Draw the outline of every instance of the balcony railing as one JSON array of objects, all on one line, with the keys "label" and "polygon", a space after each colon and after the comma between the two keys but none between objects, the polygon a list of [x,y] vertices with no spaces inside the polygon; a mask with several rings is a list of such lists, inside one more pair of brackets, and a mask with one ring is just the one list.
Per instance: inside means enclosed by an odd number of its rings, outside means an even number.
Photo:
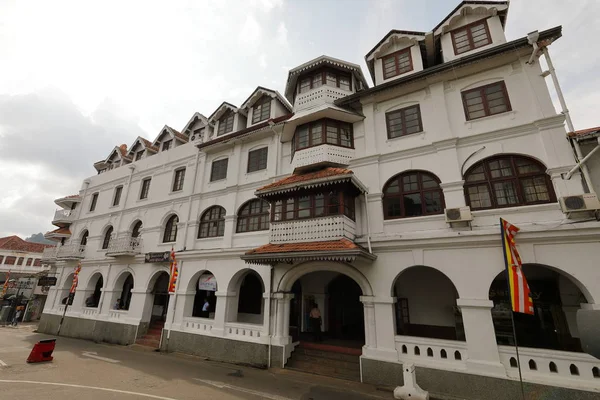
[{"label": "balcony railing", "polygon": [[141,253],[142,251],[143,242],[141,237],[121,237],[119,238],[111,239],[107,250],[106,255],[115,257],[118,256],[131,256],[136,255]]},{"label": "balcony railing", "polygon": [[83,259],[85,251],[85,245],[81,245],[76,243],[70,243],[59,247],[57,257],[57,259],[61,260],[76,259]]},{"label": "balcony railing", "polygon": [[353,93],[353,92],[330,86],[324,85],[304,93],[298,94],[296,97],[294,105],[294,111],[296,112],[328,103],[333,104],[334,101],[340,98],[345,97]]},{"label": "balcony railing", "polygon": [[57,254],[60,247],[60,245],[55,246],[57,247],[49,247],[44,249],[42,253],[42,257],[41,258],[42,262],[48,263],[56,261],[57,257]]},{"label": "balcony railing", "polygon": [[61,223],[59,222],[67,223],[71,223],[74,221],[75,217],[75,212],[71,210],[65,210],[61,209],[56,211],[55,212],[53,220],[53,223]]},{"label": "balcony railing", "polygon": [[294,169],[316,164],[327,163],[341,165],[349,165],[351,160],[355,157],[355,151],[353,148],[349,148],[327,144],[323,144],[299,150],[297,150],[294,154],[292,162],[292,166]]},{"label": "balcony railing", "polygon": [[356,233],[356,223],[344,215],[331,216],[299,220],[271,222],[270,227],[270,243],[309,242],[316,241],[335,240],[345,238],[354,241]]}]

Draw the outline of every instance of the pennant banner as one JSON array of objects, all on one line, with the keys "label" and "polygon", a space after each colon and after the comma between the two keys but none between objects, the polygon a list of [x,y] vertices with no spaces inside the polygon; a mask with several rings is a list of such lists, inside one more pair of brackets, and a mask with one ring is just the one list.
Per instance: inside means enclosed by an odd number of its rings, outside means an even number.
[{"label": "pennant banner", "polygon": [[81,270],[81,264],[79,263],[75,269],[73,279],[72,285],[69,292],[70,294],[74,294],[78,285],[78,276]]},{"label": "pennant banner", "polygon": [[11,271],[9,270],[6,276],[5,281],[3,286],[2,291],[0,295],[0,298],[4,298],[8,289],[9,284],[10,274]]},{"label": "pennant banner", "polygon": [[520,256],[516,247],[515,236],[520,229],[500,217],[501,232],[502,236],[503,250],[505,259],[512,310],[516,312],[534,315],[534,310],[533,305],[528,284],[522,270],[522,264]]},{"label": "pennant banner", "polygon": [[170,260],[170,278],[168,292],[171,293],[175,293],[176,285],[178,276],[178,272],[177,263],[174,251],[172,247],[171,251]]}]

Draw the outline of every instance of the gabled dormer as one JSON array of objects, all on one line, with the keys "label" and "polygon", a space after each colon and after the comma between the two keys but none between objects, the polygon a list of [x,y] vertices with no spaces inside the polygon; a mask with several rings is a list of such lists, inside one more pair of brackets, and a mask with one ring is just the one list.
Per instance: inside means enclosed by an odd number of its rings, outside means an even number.
[{"label": "gabled dormer", "polygon": [[285,92],[285,98],[293,104],[293,111],[297,113],[304,110],[333,105],[334,100],[353,94],[358,91],[369,88],[359,65],[326,56],[320,56],[289,71]]},{"label": "gabled dormer", "polygon": [[188,137],[174,129],[166,125],[162,129],[152,145],[158,148],[159,152],[166,151],[172,148],[179,146],[188,142]]},{"label": "gabled dormer", "polygon": [[135,162],[143,158],[145,158],[155,154],[159,151],[158,147],[154,146],[150,141],[142,137],[138,136],[132,145],[126,155]]},{"label": "gabled dormer", "polygon": [[229,103],[223,102],[212,115],[208,118],[208,122],[214,126],[214,132],[213,137],[218,137],[246,128],[246,119],[247,115],[244,110],[240,109]]},{"label": "gabled dormer", "polygon": [[292,112],[292,106],[279,92],[262,87],[259,86],[242,105],[240,108],[246,112],[247,116],[247,127],[251,127],[260,123],[286,115]]},{"label": "gabled dormer", "polygon": [[374,83],[377,85],[415,73],[424,69],[423,55],[421,54],[425,53],[425,44],[426,32],[417,32],[396,30],[392,30],[365,56],[365,60]]},{"label": "gabled dormer", "polygon": [[110,152],[108,157],[104,160],[94,163],[94,167],[98,172],[98,174],[102,173],[132,162],[132,160],[127,154],[127,144],[121,144],[123,145],[117,146]]},{"label": "gabled dormer", "polygon": [[189,121],[186,125],[182,131],[191,141],[195,143],[202,142],[206,141],[212,132],[212,126],[209,124],[207,116],[206,118],[202,113],[196,112]]},{"label": "gabled dormer", "polygon": [[443,62],[451,61],[506,42],[504,30],[509,3],[508,1],[499,2],[495,1],[463,1],[443,20],[434,28],[433,33],[441,48]]}]

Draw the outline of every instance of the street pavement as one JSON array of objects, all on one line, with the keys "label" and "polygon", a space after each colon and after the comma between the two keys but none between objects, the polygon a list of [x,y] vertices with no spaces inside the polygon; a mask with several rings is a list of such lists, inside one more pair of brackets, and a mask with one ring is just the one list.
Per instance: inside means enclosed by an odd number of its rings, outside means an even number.
[{"label": "street pavement", "polygon": [[17,328],[0,326],[0,398],[15,400],[62,400],[72,398],[91,400],[143,400],[147,399],[170,400],[210,399],[329,400],[363,400],[393,399],[392,393],[364,384],[281,369],[264,370],[210,361],[195,357],[173,353],[168,354],[145,350],[135,346],[126,347],[58,337],[52,363],[27,364],[26,360],[33,345],[38,341],[52,336],[35,333],[33,324],[22,324]]}]

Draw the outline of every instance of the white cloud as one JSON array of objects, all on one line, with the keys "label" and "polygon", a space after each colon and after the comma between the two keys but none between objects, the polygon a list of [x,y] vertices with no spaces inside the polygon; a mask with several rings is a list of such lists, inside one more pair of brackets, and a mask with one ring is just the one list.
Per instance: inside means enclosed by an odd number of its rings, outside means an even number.
[{"label": "white cloud", "polygon": [[248,15],[240,32],[239,37],[241,42],[248,45],[249,44],[257,46],[260,39],[263,30],[253,15]]},{"label": "white cloud", "polygon": [[280,23],[277,29],[277,41],[280,45],[284,45],[287,46],[288,42],[288,31],[286,27],[284,22],[280,22]]},{"label": "white cloud", "polygon": [[265,69],[267,66],[267,61],[266,56],[263,52],[259,57],[259,64],[261,68]]}]

